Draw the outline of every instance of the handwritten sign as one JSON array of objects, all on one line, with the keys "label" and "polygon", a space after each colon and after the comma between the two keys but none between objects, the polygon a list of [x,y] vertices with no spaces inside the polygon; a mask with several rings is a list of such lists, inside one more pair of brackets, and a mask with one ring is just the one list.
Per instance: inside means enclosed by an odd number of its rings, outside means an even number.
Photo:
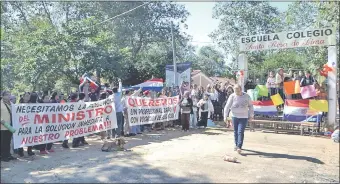
[{"label": "handwritten sign", "polygon": [[115,128],[117,128],[117,124],[114,101],[112,97],[107,99],[95,102],[62,103],[64,104],[56,103],[44,103],[22,104],[12,104],[12,116],[13,126],[17,131],[13,136],[14,148],[17,148],[42,144],[50,143],[83,136]]},{"label": "handwritten sign", "polygon": [[127,98],[126,102],[128,113],[129,122],[130,126],[148,124],[160,122],[170,121],[178,119],[179,109],[179,96],[163,98],[158,98],[154,99],[150,98],[136,97],[131,96]]}]

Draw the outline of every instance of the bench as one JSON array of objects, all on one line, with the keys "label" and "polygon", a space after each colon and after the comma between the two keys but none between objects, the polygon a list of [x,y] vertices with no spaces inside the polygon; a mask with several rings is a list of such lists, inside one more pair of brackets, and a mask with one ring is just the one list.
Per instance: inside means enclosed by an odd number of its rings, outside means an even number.
[{"label": "bench", "polygon": [[309,122],[302,122],[301,125],[301,135],[304,135],[305,129],[306,128],[311,128],[312,130],[312,135],[318,134],[317,133],[316,129],[317,130],[319,128],[317,123]]},{"label": "bench", "polygon": [[[314,133],[315,128],[317,128],[317,124],[312,122],[291,122],[287,121],[269,120],[264,120],[254,119],[250,124],[250,131],[254,131],[255,129],[255,125],[258,124],[269,124],[273,126],[275,134],[279,132],[279,130],[283,130],[285,132],[292,132],[297,133],[295,132],[300,132],[300,135],[304,135],[304,129],[307,127],[312,129]],[[299,129],[294,129],[295,126],[299,127]]]}]

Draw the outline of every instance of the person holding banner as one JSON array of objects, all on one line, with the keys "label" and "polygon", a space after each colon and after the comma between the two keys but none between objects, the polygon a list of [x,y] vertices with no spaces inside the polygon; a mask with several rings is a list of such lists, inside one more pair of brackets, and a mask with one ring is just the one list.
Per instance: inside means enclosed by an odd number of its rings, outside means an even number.
[{"label": "person holding banner", "polygon": [[122,93],[122,83],[121,79],[118,79],[118,84],[119,82],[118,88],[117,86],[113,87],[112,92],[115,94],[113,94],[115,106],[116,111],[117,123],[118,128],[116,129],[108,130],[108,137],[107,137],[109,140],[111,135],[113,139],[115,137],[119,137],[122,135],[124,123],[123,120],[123,106],[121,101]]},{"label": "person holding banner", "polygon": [[[34,93],[30,94],[29,92],[25,92],[22,99],[20,99],[19,103],[37,103],[37,99],[38,97],[36,93],[32,94]],[[27,150],[27,154],[30,156],[31,156],[35,155],[32,150],[32,146],[28,146]],[[24,152],[23,148],[18,148],[18,154],[20,157],[24,157]]]},{"label": "person holding banner", "polygon": [[[131,132],[133,132],[137,134],[141,134],[141,125],[134,125],[136,126],[131,126]],[[141,92],[142,92],[142,88],[139,89],[134,91],[131,96],[137,97],[140,96]]]},{"label": "person holding banner", "polygon": [[[80,139],[80,137],[76,138],[73,138],[72,143],[72,148],[76,148],[80,146],[83,146],[83,144],[81,144]],[[78,95],[74,93],[70,95],[70,102],[72,103],[76,103],[78,100],[77,101]],[[63,141],[67,144],[68,144],[68,140]]]},{"label": "person holding banner", "polygon": [[[162,88],[161,95],[160,93],[159,98],[167,98],[166,92],[167,94],[165,87],[163,90]],[[161,124],[161,129],[164,130],[166,126],[167,127],[169,125],[169,121],[167,121],[159,124]]]},{"label": "person holding banner", "polygon": [[128,113],[126,103],[126,97],[130,96],[131,94],[132,93],[128,90],[127,90],[123,92],[125,93],[124,94],[121,100],[122,106],[123,106],[123,110],[124,114],[123,112],[124,129],[124,137],[127,137],[136,135],[138,133],[135,133],[129,125]]},{"label": "person holding banner", "polygon": [[11,148],[10,143],[11,145],[11,141],[12,135],[15,131],[16,130],[12,128],[11,106],[10,97],[10,93],[6,91],[3,91],[1,95],[1,97],[2,97],[0,101],[1,107],[1,135],[0,133],[1,139],[1,149],[0,151],[1,161],[8,162],[11,160],[14,160],[18,158],[13,157],[10,152]]},{"label": "person holding banner", "polygon": [[232,122],[234,129],[234,135],[235,145],[234,150],[238,152],[240,154],[242,149],[244,137],[244,133],[246,125],[247,125],[248,121],[252,121],[252,120],[254,116],[254,109],[252,103],[251,97],[246,93],[242,92],[242,87],[238,84],[237,83],[234,87],[234,93],[230,96],[224,109],[224,119],[225,123],[228,123],[228,115],[230,110],[231,110]]},{"label": "person holding banner", "polygon": [[[57,92],[53,92],[50,99],[50,103],[59,103],[59,97]],[[68,149],[69,148],[68,144],[68,140],[64,140],[62,144],[62,147]]]},{"label": "person holding banner", "polygon": [[[277,90],[276,93],[279,93],[283,100],[285,99],[284,90],[283,92],[284,79],[288,77],[291,77],[292,75],[292,71],[293,70],[289,69],[289,73],[284,73],[284,69],[283,68],[279,68],[276,75],[275,79],[276,87]],[[283,105],[281,105],[281,108],[283,108]]]},{"label": "person holding banner", "polygon": [[[304,89],[308,88],[307,92],[308,91],[307,94],[310,93],[314,92],[314,90],[310,89],[313,88],[315,89],[319,86],[317,82],[313,76],[312,76],[310,71],[308,70],[305,71],[305,76],[302,78],[300,82],[300,86],[301,88],[305,87]],[[311,97],[305,97],[304,92],[306,92],[302,88],[301,93],[303,98],[308,99],[313,99],[316,97],[312,95]],[[312,87],[310,88],[308,87]]]},{"label": "person holding banner", "polygon": [[[78,138],[78,142],[80,142],[77,144],[82,145],[87,145],[88,143],[85,139],[85,138],[86,137],[82,136]],[[85,93],[81,92],[83,93],[79,93],[78,100],[78,102],[85,102],[85,97],[86,97]]]},{"label": "person holding banner", "polygon": [[[52,150],[53,143],[49,143],[45,144],[42,144],[34,146],[35,148],[39,150],[41,155],[48,154],[50,152],[54,152],[53,148]],[[46,94],[45,93],[42,97],[41,101],[39,102],[44,103],[50,103],[50,100],[48,95]]]},{"label": "person holding banner", "polygon": [[[296,84],[295,85],[295,91],[298,91],[299,92],[300,82],[300,81],[302,78],[302,73],[300,70],[299,73],[295,72],[293,74],[293,82],[294,80]],[[301,95],[300,93],[296,93],[297,94],[293,94],[292,97],[294,99],[302,99]],[[300,75],[301,73],[301,77]]]}]

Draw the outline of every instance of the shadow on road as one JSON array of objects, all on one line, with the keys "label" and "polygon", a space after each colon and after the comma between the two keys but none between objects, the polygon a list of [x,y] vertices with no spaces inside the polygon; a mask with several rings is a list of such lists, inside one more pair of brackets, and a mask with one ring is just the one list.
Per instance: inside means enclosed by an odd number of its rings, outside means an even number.
[{"label": "shadow on road", "polygon": [[298,156],[286,154],[272,153],[268,153],[259,151],[251,150],[244,149],[244,151],[251,152],[253,153],[242,153],[242,156],[255,155],[260,155],[269,158],[283,158],[297,160],[303,160],[314,163],[319,164],[323,164],[325,163],[320,160],[315,158],[304,156]]},{"label": "shadow on road", "polygon": [[139,146],[146,145],[154,143],[159,143],[167,141],[173,141],[174,139],[179,140],[185,140],[185,137],[190,136],[192,136],[196,134],[204,134],[209,136],[225,134],[227,132],[217,128],[197,129],[191,129],[187,132],[182,132],[179,127],[175,128],[169,128],[165,130],[155,131],[150,132],[146,133],[146,132],[141,135],[140,135],[133,137],[127,138],[128,142],[125,146],[129,149]]},{"label": "shadow on road", "polygon": [[[40,156],[36,150],[36,156],[23,158],[17,161],[2,164],[1,173],[2,182],[9,182],[22,183],[26,182],[35,183],[102,183],[110,183],[114,182],[125,183],[177,183],[181,182],[194,183],[207,183],[212,181],[204,175],[196,175],[192,173],[182,173],[175,176],[166,172],[167,168],[157,167],[149,164],[148,161],[143,159],[143,155],[134,151],[118,152],[104,152],[100,151],[102,144],[98,135],[87,139],[90,144],[83,147],[67,149],[63,149],[59,143],[53,144],[56,152],[45,156]],[[154,131],[133,137],[126,138],[128,142],[125,148],[130,149],[139,146],[167,141],[180,140],[185,140],[187,136],[198,134],[217,135],[221,133],[211,133],[209,129],[193,129],[188,132],[182,132],[176,128],[160,131]],[[17,173],[20,173],[21,177],[16,177]]]},{"label": "shadow on road", "polygon": [[118,152],[112,153],[113,152],[96,155],[98,156],[91,155],[92,158],[87,157],[83,158],[83,161],[76,160],[72,163],[53,168],[53,171],[41,172],[37,175],[34,171],[30,176],[26,176],[33,182],[71,183],[147,183],[171,183],[188,182],[192,183],[205,182],[209,182],[210,180],[204,176],[200,175],[191,175],[187,174],[188,177],[176,177],[166,173],[166,169],[153,167],[141,158],[141,155],[129,152]]}]

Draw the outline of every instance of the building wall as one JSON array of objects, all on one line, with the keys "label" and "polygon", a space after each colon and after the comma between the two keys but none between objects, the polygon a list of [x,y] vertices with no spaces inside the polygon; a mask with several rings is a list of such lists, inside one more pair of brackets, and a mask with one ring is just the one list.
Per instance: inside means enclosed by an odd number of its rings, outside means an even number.
[{"label": "building wall", "polygon": [[192,77],[192,84],[195,84],[199,86],[203,86],[205,89],[209,83],[210,85],[214,82],[212,80],[207,77],[207,76],[202,73],[199,73]]}]

